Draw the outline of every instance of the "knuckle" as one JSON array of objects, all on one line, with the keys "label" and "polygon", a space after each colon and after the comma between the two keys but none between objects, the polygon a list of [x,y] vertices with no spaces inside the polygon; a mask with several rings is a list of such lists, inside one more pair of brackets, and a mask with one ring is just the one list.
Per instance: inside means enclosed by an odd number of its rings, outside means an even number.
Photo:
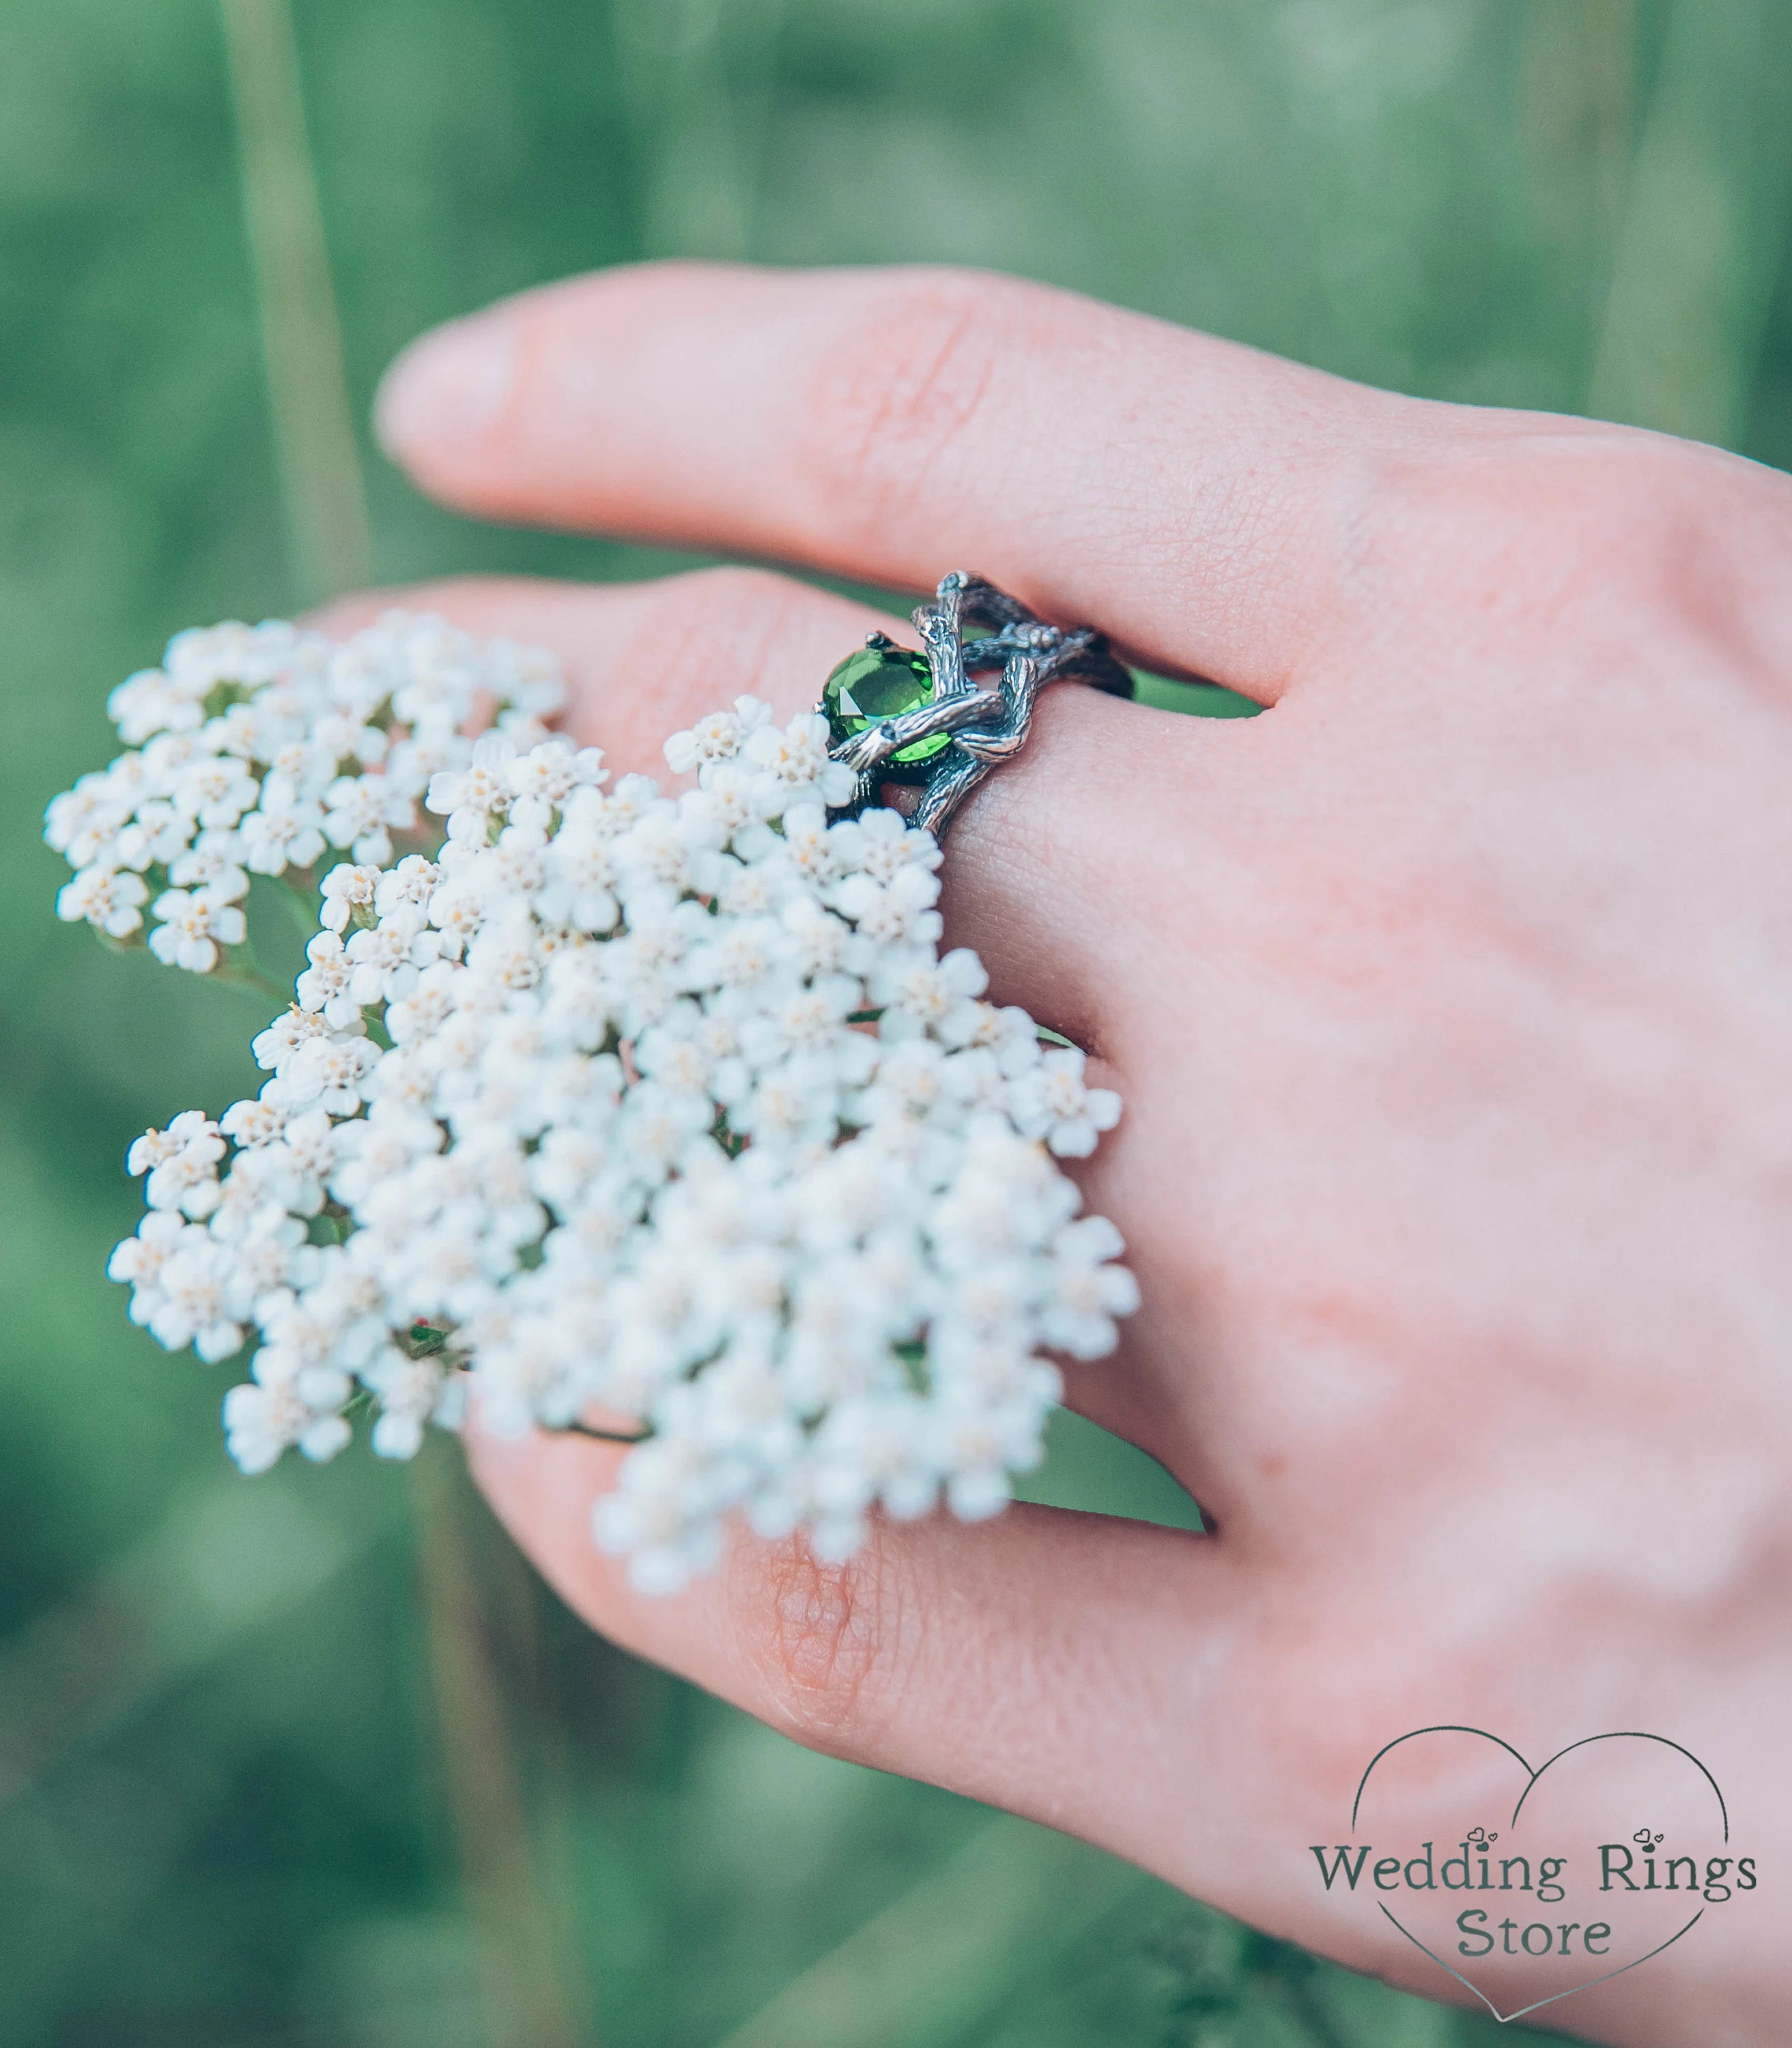
[{"label": "knuckle", "polygon": [[1712,450],[1627,429],[1566,421],[1499,433],[1449,433],[1428,448],[1370,451],[1353,469],[1348,487],[1348,557],[1375,599],[1449,599],[1485,612],[1522,605],[1530,616],[1623,597],[1653,607],[1685,584],[1690,570],[1704,568],[1736,515],[1737,467]]},{"label": "knuckle", "polygon": [[878,1703],[892,1684],[900,1637],[900,1601],[896,1574],[875,1532],[863,1550],[844,1565],[822,1562],[800,1535],[772,1543],[751,1543],[736,1549],[731,1563],[730,1608],[737,1619],[743,1655],[764,1692],[764,1715],[782,1732],[809,1747],[844,1756],[861,1752],[876,1719]]},{"label": "knuckle", "polygon": [[686,572],[668,580],[664,588],[696,593],[703,602],[724,609],[742,609],[763,603],[784,588],[782,579],[772,571],[737,564],[723,564]]},{"label": "knuckle", "polygon": [[770,571],[723,565],[681,574],[654,585],[634,621],[618,666],[626,673],[653,678],[657,695],[681,702],[692,691],[715,687],[718,646],[727,646],[734,688],[751,688],[778,666],[778,652],[805,593],[801,587]]},{"label": "knuckle", "polygon": [[671,579],[661,587],[665,611],[695,620],[706,633],[720,627],[750,632],[774,628],[782,623],[797,590],[786,578],[770,570],[726,564],[692,571]]},{"label": "knuckle", "polygon": [[456,623],[467,617],[478,621],[491,609],[528,596],[537,586],[526,576],[470,572],[455,573],[378,593],[382,606],[413,613],[439,615]]},{"label": "knuckle", "polygon": [[866,297],[828,339],[808,407],[806,465],[828,519],[857,537],[871,534],[935,492],[956,449],[964,446],[987,408],[1005,353],[1022,340],[1016,328],[1035,327],[1025,289],[969,273],[941,270],[913,273]]},{"label": "knuckle", "polygon": [[343,638],[374,623],[387,611],[439,615],[470,630],[486,630],[491,620],[518,603],[526,603],[538,587],[529,577],[470,572],[438,577],[417,583],[374,587],[328,601],[304,615],[304,622],[330,636]]}]

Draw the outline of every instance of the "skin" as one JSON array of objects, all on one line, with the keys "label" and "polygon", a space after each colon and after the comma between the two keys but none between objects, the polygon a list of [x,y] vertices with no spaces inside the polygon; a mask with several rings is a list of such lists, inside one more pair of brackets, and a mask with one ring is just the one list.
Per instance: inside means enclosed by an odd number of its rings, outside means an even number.
[{"label": "skin", "polygon": [[[1127,1112],[1079,1178],[1124,1233],[1145,1298],[1116,1357],[1072,1374],[1072,1404],[1162,1460],[1208,1509],[1208,1537],[1043,1508],[886,1527],[847,1569],[743,1538],[720,1571],[676,1600],[642,1600],[590,1544],[587,1516],[617,1453],[584,1441],[471,1441],[474,1471],[519,1543],[591,1624],[816,1747],[947,1786],[1099,1842],[1243,1918],[1436,1997],[1453,1987],[1377,1913],[1322,1892],[1306,1844],[1339,1840],[1363,1767],[1394,1736],[1435,1722],[1492,1729],[1534,1761],[1608,1728],[1660,1731],[1709,1763],[1763,1879],[1663,1956],[1538,2018],[1623,2043],[1778,2042],[1792,1979],[1772,1884],[1788,1859],[1792,1296],[1792,482],[1720,452],[1609,425],[1408,401],[1057,291],[965,272],[646,266],[539,289],[424,337],[393,368],[378,408],[383,444],[425,491],[479,516],[653,538],[922,591],[948,568],[979,568],[1053,619],[1097,624],[1136,662],[1222,681],[1271,708],[1252,721],[1191,721],[1068,687],[1047,692],[1029,750],[977,791],[954,828],[945,865],[947,941],[982,953],[992,989],[1091,1047]],[[628,588],[475,580],[404,593],[404,601],[558,649],[576,684],[576,729],[624,768],[656,769],[665,734],[747,688],[790,713],[881,615],[766,571],[724,569]],[[1436,1798],[1479,1794],[1460,1759],[1390,1799],[1416,1840]],[[1616,1839],[1590,1780],[1558,1808],[1575,1839]]]}]

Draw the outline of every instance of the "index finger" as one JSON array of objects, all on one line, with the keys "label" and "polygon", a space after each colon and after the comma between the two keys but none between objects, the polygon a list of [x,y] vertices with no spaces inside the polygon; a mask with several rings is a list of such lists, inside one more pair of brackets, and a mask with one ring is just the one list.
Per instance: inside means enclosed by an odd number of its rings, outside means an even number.
[{"label": "index finger", "polygon": [[1341,555],[1367,466],[1378,453],[1422,436],[1441,411],[1069,293],[988,274],[937,268],[786,272],[675,262],[618,269],[531,291],[425,336],[389,372],[378,410],[384,444],[431,493],[484,516],[613,531],[789,560],[897,588],[928,588],[948,568],[976,568],[1051,615],[1099,624],[1144,661],[1207,675],[1270,701],[1292,677],[1321,624],[1335,625],[1342,599]]}]

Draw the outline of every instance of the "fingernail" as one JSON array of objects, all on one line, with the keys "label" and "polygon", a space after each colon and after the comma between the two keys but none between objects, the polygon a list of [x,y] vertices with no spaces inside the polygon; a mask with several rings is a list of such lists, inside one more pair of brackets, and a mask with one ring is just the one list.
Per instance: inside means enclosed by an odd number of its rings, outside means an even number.
[{"label": "fingernail", "polygon": [[373,417],[376,437],[386,453],[401,458],[433,447],[467,444],[479,439],[505,409],[514,380],[515,347],[509,322],[490,315],[474,315],[444,325],[425,335],[404,351],[386,371],[376,394]]}]

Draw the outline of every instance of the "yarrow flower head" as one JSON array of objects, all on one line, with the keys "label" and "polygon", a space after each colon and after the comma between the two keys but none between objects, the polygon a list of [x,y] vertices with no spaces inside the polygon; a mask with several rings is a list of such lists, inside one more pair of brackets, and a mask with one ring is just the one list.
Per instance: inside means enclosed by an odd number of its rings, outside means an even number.
[{"label": "yarrow flower head", "polygon": [[[339,649],[282,626],[180,636],[165,664],[116,692],[112,709],[134,752],[52,805],[48,835],[80,867],[63,912],[128,938],[153,889],[157,953],[204,972],[242,942],[239,850],[331,841],[343,855],[313,883],[320,925],[289,1006],[254,1041],[265,1085],[215,1120],[190,1111],[131,1147],[149,1212],[110,1270],[133,1288],[131,1315],[166,1345],[249,1362],[224,1405],[227,1445],[244,1470],[338,1453],[366,1407],[377,1454],[409,1458],[431,1423],[457,1428],[472,1400],[490,1429],[617,1429],[636,1441],[593,1513],[593,1536],[646,1590],[673,1590],[717,1557],[732,1518],[768,1538],[801,1529],[820,1557],[849,1557],[873,1514],[989,1515],[1033,1462],[1061,1383],[1049,1353],[1098,1358],[1138,1299],[1112,1224],[1087,1216],[1055,1156],[1084,1157],[1120,1113],[1073,1049],[1046,1047],[1026,1012],[992,1006],[975,954],[939,951],[938,845],[890,811],[832,817],[853,791],[813,714],[782,723],[749,697],[670,739],[667,762],[696,784],[674,795],[545,729],[560,688],[545,657],[475,645],[438,622],[393,617]],[[254,823],[312,807],[286,839]],[[470,733],[481,702],[500,707],[491,729]],[[202,859],[185,886],[173,863]]]},{"label": "yarrow flower head", "polygon": [[[312,872],[332,847],[378,872],[425,824],[418,807],[432,778],[465,770],[478,749],[520,730],[532,740],[564,695],[549,661],[506,642],[482,646],[440,620],[391,611],[343,646],[280,621],[251,627],[234,622],[176,636],[160,669],[138,673],[113,692],[107,707],[129,751],[49,804],[44,836],[77,871],[56,899],[59,917],[88,924],[114,943],[146,942],[158,960],[198,974],[227,972],[241,965],[247,925],[239,906],[252,875],[293,878],[312,892]],[[488,712],[496,720],[492,736],[482,741],[471,727]]]}]

